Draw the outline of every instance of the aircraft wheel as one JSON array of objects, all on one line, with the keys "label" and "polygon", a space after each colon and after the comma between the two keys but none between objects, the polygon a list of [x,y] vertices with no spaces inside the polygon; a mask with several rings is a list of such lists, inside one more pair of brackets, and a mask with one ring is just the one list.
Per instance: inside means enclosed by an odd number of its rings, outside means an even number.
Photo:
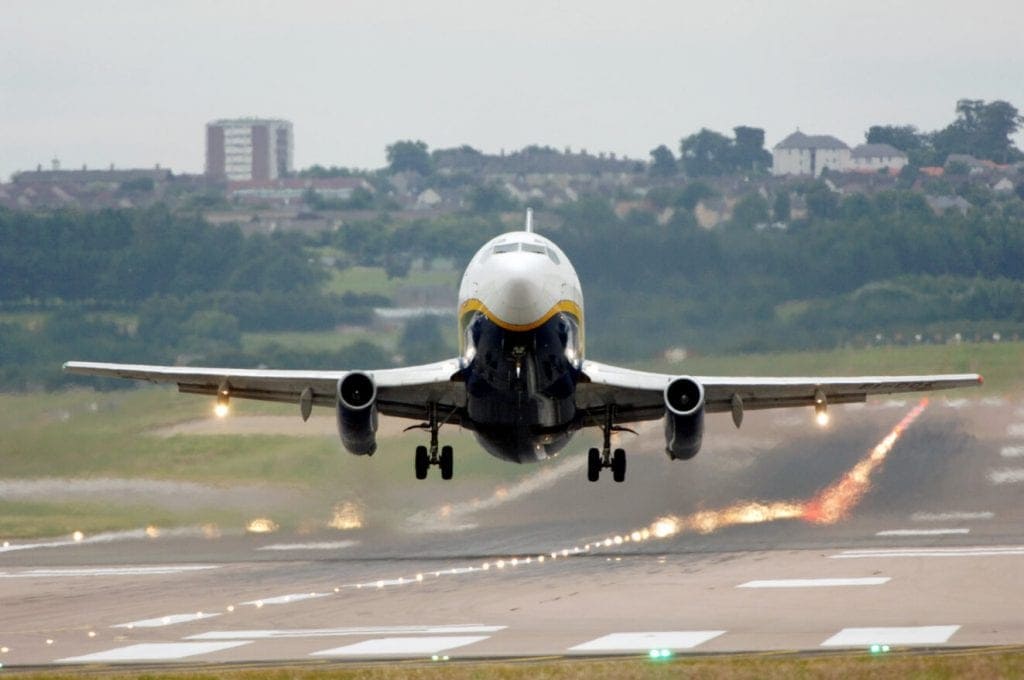
[{"label": "aircraft wheel", "polygon": [[616,449],[613,454],[611,465],[613,474],[614,481],[620,483],[624,481],[626,472],[626,452],[622,449]]},{"label": "aircraft wheel", "polygon": [[590,482],[594,482],[598,481],[601,468],[601,458],[599,450],[596,448],[590,448],[588,455],[588,464],[587,477]]},{"label": "aircraft wheel", "polygon": [[429,466],[429,460],[427,448],[426,446],[416,446],[415,463],[415,473],[417,479],[422,480],[426,478]]},{"label": "aircraft wheel", "polygon": [[443,446],[440,453],[439,464],[441,471],[441,476],[443,480],[450,480],[453,476],[453,448],[450,446]]}]

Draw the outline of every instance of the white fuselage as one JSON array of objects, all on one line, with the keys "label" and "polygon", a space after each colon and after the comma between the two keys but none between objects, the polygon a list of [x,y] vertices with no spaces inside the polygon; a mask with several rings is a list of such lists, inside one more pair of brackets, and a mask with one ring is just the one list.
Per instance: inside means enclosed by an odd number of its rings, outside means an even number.
[{"label": "white fuselage", "polygon": [[504,233],[481,247],[467,267],[460,288],[458,310],[461,358],[467,398],[464,426],[472,428],[485,448],[496,456],[521,462],[545,458],[563,447],[580,424],[575,405],[575,391],[583,356],[583,300],[578,276],[565,254],[549,240],[529,231]]}]

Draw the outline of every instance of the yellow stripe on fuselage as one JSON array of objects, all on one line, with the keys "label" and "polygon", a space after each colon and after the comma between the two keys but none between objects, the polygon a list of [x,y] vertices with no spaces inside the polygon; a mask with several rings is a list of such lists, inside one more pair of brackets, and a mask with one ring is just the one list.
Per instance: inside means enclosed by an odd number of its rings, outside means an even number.
[{"label": "yellow stripe on fuselage", "polygon": [[459,318],[463,319],[465,314],[476,311],[480,312],[490,321],[501,328],[513,332],[527,332],[541,327],[556,315],[563,312],[571,314],[575,317],[582,328],[583,320],[583,312],[579,305],[571,300],[565,299],[558,302],[549,310],[535,321],[527,324],[512,324],[501,319],[496,315],[482,302],[478,299],[472,298],[463,303],[459,311]]}]

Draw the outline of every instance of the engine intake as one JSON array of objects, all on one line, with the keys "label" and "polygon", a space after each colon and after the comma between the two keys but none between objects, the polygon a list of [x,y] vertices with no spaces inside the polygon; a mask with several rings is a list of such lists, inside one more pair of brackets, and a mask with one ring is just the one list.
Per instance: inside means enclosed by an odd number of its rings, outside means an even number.
[{"label": "engine intake", "polygon": [[671,381],[666,388],[664,394],[666,411],[665,422],[666,451],[670,458],[686,460],[694,457],[700,451],[704,429],[704,410],[705,396],[703,386],[692,377],[680,377]]},{"label": "engine intake", "polygon": [[376,450],[375,434],[378,426],[376,403],[377,392],[375,384],[368,374],[353,371],[340,380],[337,389],[338,404],[337,409],[337,419],[340,437],[344,446],[350,453],[358,455],[372,455]]}]

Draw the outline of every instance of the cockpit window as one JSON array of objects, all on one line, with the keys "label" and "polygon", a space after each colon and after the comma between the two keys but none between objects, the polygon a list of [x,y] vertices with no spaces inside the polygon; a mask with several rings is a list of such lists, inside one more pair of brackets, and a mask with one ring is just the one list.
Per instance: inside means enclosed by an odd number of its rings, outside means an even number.
[{"label": "cockpit window", "polygon": [[527,252],[544,255],[546,248],[540,244],[522,243],[522,251]]},{"label": "cockpit window", "polygon": [[494,246],[493,251],[494,254],[501,254],[506,253],[515,252],[519,250],[519,243],[512,242],[514,243],[501,243]]},{"label": "cockpit window", "polygon": [[550,248],[546,248],[546,252],[548,256],[555,265],[560,265],[560,260],[557,254],[554,250]]}]

